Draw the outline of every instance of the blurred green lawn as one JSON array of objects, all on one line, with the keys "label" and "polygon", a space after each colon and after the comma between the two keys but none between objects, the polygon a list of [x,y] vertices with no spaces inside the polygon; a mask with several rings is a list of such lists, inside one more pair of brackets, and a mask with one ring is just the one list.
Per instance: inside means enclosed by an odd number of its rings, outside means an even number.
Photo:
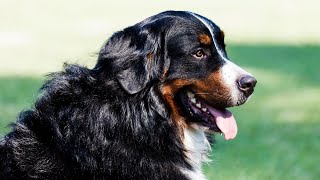
[{"label": "blurred green lawn", "polygon": [[319,7],[320,1],[310,0],[301,1],[297,0],[285,1],[270,0],[266,1],[214,1],[172,1],[168,0],[154,1],[141,0],[137,1],[89,1],[63,0],[52,1],[31,0],[27,1],[2,1],[0,16],[0,137],[10,130],[7,125],[15,121],[15,118],[21,110],[30,108],[37,97],[38,90],[44,80],[44,74],[62,69],[62,61],[75,62],[91,66],[95,63],[95,54],[103,42],[114,32],[163,10],[190,10],[206,16],[215,21],[225,31],[229,57],[238,64],[254,74],[259,81],[252,99],[243,106],[230,109],[236,117],[239,128],[239,133],[236,139],[231,141],[224,141],[222,137],[217,136],[217,143],[213,149],[212,156],[213,161],[204,168],[209,180],[216,179],[236,179],[240,180],[271,179],[289,179],[320,179],[320,170],[318,163],[320,159],[320,125],[319,120],[320,104],[320,45],[320,24],[316,23],[320,16]]}]

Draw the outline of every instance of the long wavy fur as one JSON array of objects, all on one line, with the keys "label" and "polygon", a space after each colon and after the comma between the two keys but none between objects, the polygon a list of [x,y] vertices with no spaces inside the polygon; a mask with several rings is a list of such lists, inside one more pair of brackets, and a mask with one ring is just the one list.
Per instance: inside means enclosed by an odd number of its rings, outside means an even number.
[{"label": "long wavy fur", "polygon": [[[164,30],[155,27],[166,27],[162,24],[175,20],[171,18],[157,20],[153,16],[141,23],[114,34],[103,47],[100,52],[97,65],[92,69],[76,65],[66,65],[64,71],[50,74],[46,82],[41,89],[39,97],[35,103],[34,108],[21,113],[13,130],[0,143],[0,179],[113,179],[187,179],[178,168],[190,169],[192,167],[187,163],[181,140],[170,117],[170,109],[166,106],[160,93],[161,75],[168,62],[164,62],[165,50],[161,49],[165,42]],[[153,54],[155,58],[151,61],[147,59],[149,53]]]}]

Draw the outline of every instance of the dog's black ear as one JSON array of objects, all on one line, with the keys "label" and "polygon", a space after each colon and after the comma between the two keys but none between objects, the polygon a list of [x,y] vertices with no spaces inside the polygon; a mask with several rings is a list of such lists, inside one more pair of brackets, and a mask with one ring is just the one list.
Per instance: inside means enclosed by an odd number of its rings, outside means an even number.
[{"label": "dog's black ear", "polygon": [[149,82],[155,80],[160,77],[162,73],[163,63],[164,34],[162,31],[162,24],[158,24],[157,22],[149,23],[143,23],[143,22],[134,26],[127,28],[122,31],[115,33],[102,48],[99,54],[98,62],[95,68],[96,69],[103,67],[108,67],[104,69],[110,72],[110,71],[125,91],[130,94],[134,94],[139,92],[147,86]]},{"label": "dog's black ear", "polygon": [[121,71],[117,74],[117,79],[120,84],[124,90],[125,89],[129,94],[134,94],[140,92],[147,84],[150,78],[150,73],[148,69],[146,69],[146,65],[140,62],[136,62],[138,63],[133,65],[133,66]]}]

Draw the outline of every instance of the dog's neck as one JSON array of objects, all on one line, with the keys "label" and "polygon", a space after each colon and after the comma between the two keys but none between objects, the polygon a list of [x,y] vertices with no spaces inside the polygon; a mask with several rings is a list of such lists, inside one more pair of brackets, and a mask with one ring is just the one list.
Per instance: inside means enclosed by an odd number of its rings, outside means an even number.
[{"label": "dog's neck", "polygon": [[211,151],[211,147],[209,142],[204,131],[200,129],[197,125],[188,128],[184,130],[184,141],[183,139],[184,146],[186,150],[186,155],[188,159],[188,161],[192,166],[193,170],[182,170],[190,179],[195,180],[195,179],[200,180],[204,180],[206,179],[202,171],[202,164],[210,161],[208,157],[208,153]]}]

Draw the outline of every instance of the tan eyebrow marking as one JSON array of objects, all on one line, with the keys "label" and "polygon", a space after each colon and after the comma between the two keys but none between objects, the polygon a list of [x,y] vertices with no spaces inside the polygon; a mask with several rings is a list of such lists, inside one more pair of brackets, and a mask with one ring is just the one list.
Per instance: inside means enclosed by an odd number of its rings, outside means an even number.
[{"label": "tan eyebrow marking", "polygon": [[198,37],[198,38],[200,42],[201,43],[205,45],[211,45],[212,42],[210,36],[206,34],[200,34]]}]

